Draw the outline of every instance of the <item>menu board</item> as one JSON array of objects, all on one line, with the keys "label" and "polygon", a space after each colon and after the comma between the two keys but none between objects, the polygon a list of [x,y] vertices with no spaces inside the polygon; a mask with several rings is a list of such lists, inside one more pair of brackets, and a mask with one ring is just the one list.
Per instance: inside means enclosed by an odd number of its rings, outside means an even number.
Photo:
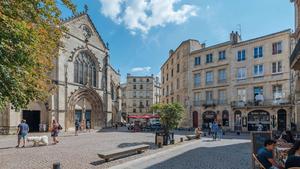
[{"label": "menu board", "polygon": [[268,139],[272,139],[272,132],[264,131],[259,131],[257,132],[251,132],[251,137],[252,149],[252,153],[256,154],[259,149],[264,146],[264,142]]}]

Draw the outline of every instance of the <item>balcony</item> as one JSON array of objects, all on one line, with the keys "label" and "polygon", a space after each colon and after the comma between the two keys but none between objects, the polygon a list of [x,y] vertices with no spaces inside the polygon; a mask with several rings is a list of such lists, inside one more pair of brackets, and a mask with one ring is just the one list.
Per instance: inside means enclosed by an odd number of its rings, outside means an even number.
[{"label": "balcony", "polygon": [[223,84],[227,83],[227,80],[225,79],[219,79],[218,82],[219,84]]},{"label": "balcony", "polygon": [[194,107],[198,107],[202,106],[206,108],[209,107],[214,107],[220,105],[224,105],[228,104],[226,100],[197,100],[199,101],[194,101],[193,104]]},{"label": "balcony", "polygon": [[249,100],[247,101],[232,101],[231,103],[231,107],[236,108],[243,108],[260,107],[270,107],[281,106],[290,105],[291,103],[290,99],[285,98],[281,98],[279,99],[271,99],[260,101]]}]

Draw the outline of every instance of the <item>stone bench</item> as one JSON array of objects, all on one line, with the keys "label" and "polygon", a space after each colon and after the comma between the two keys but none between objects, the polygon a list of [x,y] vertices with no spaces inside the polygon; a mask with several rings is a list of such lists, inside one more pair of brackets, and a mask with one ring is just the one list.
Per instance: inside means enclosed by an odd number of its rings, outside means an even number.
[{"label": "stone bench", "polygon": [[122,157],[121,156],[133,153],[141,153],[145,151],[147,148],[148,150],[150,146],[145,144],[140,145],[134,146],[123,148],[111,150],[105,152],[99,153],[98,154],[99,157],[105,160],[105,162],[107,162],[111,159],[118,157]]}]

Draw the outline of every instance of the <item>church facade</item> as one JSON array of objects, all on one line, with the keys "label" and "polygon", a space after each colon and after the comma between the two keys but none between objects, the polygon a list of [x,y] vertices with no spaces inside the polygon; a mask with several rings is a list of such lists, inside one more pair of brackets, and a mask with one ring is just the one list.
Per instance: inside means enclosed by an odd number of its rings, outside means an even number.
[{"label": "church facade", "polygon": [[17,126],[21,119],[26,119],[31,131],[47,131],[51,125],[53,119],[57,120],[61,125],[65,131],[71,131],[75,129],[74,124],[77,119],[85,126],[88,125],[93,129],[100,129],[104,127],[109,127],[119,120],[119,113],[121,108],[120,93],[120,74],[110,64],[110,58],[108,46],[103,41],[86,11],[85,11],[63,21],[63,25],[69,30],[62,39],[63,46],[60,49],[58,58],[54,61],[55,67],[51,73],[52,80],[55,85],[54,91],[49,97],[47,101],[36,101],[31,103],[23,110],[15,111],[10,104],[0,115],[0,133],[5,134],[11,134],[16,132]]}]

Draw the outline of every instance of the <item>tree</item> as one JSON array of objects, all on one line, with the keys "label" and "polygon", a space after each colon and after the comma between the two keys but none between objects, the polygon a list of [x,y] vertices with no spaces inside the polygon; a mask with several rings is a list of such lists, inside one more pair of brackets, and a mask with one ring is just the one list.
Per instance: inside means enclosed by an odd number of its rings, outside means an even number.
[{"label": "tree", "polygon": [[37,100],[45,100],[49,94],[51,87],[50,73],[53,67],[53,61],[58,55],[59,44],[65,30],[61,25],[61,19],[60,21],[61,12],[58,7],[58,3],[62,3],[74,12],[76,11],[76,7],[72,4],[70,0],[63,0],[59,1],[55,0],[1,0],[0,3],[0,83],[0,111],[7,103],[11,103],[16,108],[21,108],[26,106],[30,101]]},{"label": "tree", "polygon": [[152,106],[152,110],[158,113],[159,117],[160,115],[160,120],[164,130],[164,132],[168,134],[170,131],[178,126],[180,121],[181,121],[183,112],[184,110],[183,106],[177,103],[173,103],[171,104],[156,104]]}]

